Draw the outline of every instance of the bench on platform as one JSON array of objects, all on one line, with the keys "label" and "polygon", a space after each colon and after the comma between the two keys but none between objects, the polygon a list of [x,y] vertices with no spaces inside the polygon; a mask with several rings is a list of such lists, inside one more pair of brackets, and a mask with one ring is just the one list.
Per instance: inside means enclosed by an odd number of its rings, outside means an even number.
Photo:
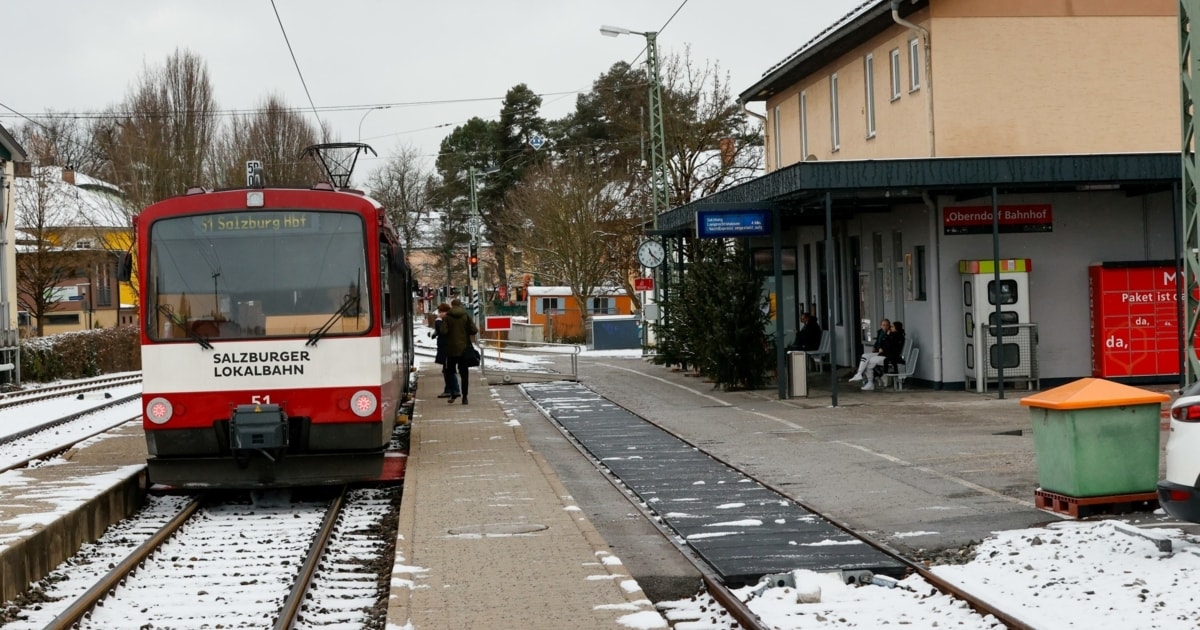
[{"label": "bench on platform", "polygon": [[818,372],[823,372],[825,364],[830,361],[830,346],[831,342],[829,330],[822,330],[821,339],[817,349],[807,353],[808,357],[812,359],[816,367]]},{"label": "bench on platform", "polygon": [[896,391],[901,391],[905,380],[914,375],[917,365],[917,361],[919,357],[919,348],[915,347],[911,339],[907,337],[901,356],[904,362],[897,365],[897,371],[889,373],[885,370],[879,377],[879,382],[882,387],[886,387],[890,381]]}]

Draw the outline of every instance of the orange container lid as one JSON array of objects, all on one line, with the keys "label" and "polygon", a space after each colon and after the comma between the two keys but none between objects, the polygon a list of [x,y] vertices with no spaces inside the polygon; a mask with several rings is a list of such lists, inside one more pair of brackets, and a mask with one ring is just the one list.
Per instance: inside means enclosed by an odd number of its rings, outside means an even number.
[{"label": "orange container lid", "polygon": [[1027,406],[1061,410],[1097,408],[1138,404],[1161,403],[1171,399],[1168,395],[1097,378],[1084,378],[1074,382],[1021,399],[1020,404]]}]

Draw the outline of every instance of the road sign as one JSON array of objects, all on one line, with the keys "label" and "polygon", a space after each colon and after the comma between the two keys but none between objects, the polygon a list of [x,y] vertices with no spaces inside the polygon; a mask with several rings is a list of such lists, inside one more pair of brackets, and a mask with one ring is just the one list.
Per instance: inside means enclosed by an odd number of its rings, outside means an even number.
[{"label": "road sign", "polygon": [[489,332],[494,331],[507,331],[512,329],[512,316],[486,316],[485,321],[484,330]]},{"label": "road sign", "polygon": [[634,279],[634,287],[636,291],[650,291],[654,290],[654,279],[651,277],[640,277]]},{"label": "road sign", "polygon": [[546,139],[539,134],[535,133],[529,138],[529,145],[536,150],[539,150],[545,143]]}]

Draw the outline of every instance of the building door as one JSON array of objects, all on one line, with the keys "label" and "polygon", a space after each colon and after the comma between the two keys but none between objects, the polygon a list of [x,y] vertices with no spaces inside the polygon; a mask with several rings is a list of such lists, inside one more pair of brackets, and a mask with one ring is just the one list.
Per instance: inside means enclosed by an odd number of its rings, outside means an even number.
[{"label": "building door", "polygon": [[890,279],[892,299],[890,305],[891,320],[904,322],[905,294],[905,276],[904,255],[902,235],[899,231],[892,231],[892,253],[887,261],[892,273]]}]

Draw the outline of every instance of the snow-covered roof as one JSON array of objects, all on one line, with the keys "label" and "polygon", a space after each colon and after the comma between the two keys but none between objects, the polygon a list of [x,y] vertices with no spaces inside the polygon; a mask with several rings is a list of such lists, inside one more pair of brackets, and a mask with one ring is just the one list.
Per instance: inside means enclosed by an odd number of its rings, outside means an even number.
[{"label": "snow-covered roof", "polygon": [[39,214],[45,215],[42,221],[47,227],[125,227],[129,225],[130,210],[118,187],[108,182],[57,166],[33,167],[31,177],[19,177],[14,180],[14,203],[18,228],[28,228],[36,221]]},{"label": "snow-covered roof", "polygon": [[24,150],[11,134],[0,124],[0,158],[11,160],[17,162],[23,162],[27,159],[27,155]]},{"label": "snow-covered roof", "polygon": [[[569,296],[573,294],[572,288],[565,286],[531,286],[527,288],[529,296],[534,297]],[[594,296],[610,296],[625,295],[625,291],[618,287],[596,287],[591,294]]]}]

